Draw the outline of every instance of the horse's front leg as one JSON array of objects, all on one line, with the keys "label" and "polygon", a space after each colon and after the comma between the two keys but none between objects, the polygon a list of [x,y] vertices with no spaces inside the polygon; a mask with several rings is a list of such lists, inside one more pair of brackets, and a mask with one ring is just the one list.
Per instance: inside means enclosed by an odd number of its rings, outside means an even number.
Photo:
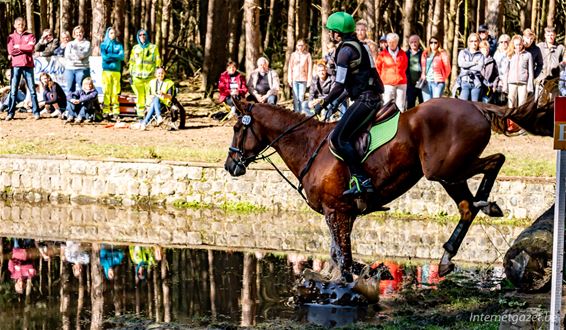
[{"label": "horse's front leg", "polygon": [[355,217],[350,215],[332,210],[325,212],[325,218],[331,234],[331,257],[340,269],[342,280],[346,282],[353,282],[352,271],[352,262],[351,239],[350,239]]}]

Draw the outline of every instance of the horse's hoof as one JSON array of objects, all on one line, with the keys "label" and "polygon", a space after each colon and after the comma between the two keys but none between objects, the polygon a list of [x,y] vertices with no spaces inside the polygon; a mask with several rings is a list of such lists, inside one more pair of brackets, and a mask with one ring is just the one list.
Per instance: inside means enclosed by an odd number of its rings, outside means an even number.
[{"label": "horse's hoof", "polygon": [[440,277],[443,277],[449,274],[453,271],[455,267],[454,263],[450,262],[446,263],[440,263],[439,266],[439,272],[438,272]]},{"label": "horse's hoof", "polygon": [[504,214],[503,213],[499,206],[495,203],[497,202],[489,202],[487,206],[481,208],[481,211],[485,214],[491,217],[503,217]]}]

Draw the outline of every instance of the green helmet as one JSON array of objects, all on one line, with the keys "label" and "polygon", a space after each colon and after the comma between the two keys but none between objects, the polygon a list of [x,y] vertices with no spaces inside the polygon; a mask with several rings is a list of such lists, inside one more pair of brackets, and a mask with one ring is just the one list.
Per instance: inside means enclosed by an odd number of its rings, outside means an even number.
[{"label": "green helmet", "polygon": [[339,32],[345,34],[349,34],[355,32],[355,22],[352,16],[345,12],[336,12],[328,17],[326,24],[326,29],[333,31]]}]

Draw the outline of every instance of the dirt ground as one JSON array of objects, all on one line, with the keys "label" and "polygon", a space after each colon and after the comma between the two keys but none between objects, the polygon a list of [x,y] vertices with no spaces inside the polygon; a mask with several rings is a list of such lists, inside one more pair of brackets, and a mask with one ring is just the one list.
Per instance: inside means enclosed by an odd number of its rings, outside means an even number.
[{"label": "dirt ground", "polygon": [[[187,97],[180,102],[185,105],[188,115],[186,128],[178,131],[169,131],[155,127],[142,131],[134,129],[113,127],[111,123],[105,122],[90,124],[65,124],[63,120],[46,118],[38,121],[33,120],[30,113],[16,113],[15,119],[8,122],[0,120],[0,140],[4,143],[16,140],[34,143],[77,144],[84,143],[108,145],[147,147],[168,147],[177,146],[183,148],[218,150],[227,149],[231,141],[233,122],[228,121],[223,123],[210,117],[211,114],[222,109],[208,100],[192,99]],[[555,163],[555,153],[552,148],[552,138],[546,138],[528,135],[512,137],[508,137],[493,133],[491,141],[484,155],[500,151],[508,157],[508,165],[512,159],[520,162],[526,161]],[[126,127],[136,122],[134,118],[122,118]],[[4,119],[5,114],[0,114],[0,119]]]}]

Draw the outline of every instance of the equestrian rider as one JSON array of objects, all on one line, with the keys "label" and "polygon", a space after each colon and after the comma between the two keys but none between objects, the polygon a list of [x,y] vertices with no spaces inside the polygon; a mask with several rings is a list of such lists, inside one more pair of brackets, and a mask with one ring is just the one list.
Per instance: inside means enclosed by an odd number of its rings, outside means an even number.
[{"label": "equestrian rider", "polygon": [[320,113],[325,106],[332,103],[342,95],[345,91],[353,102],[336,126],[330,137],[330,149],[335,155],[346,163],[350,171],[350,187],[342,195],[347,196],[355,196],[365,193],[373,193],[373,187],[370,178],[366,175],[361,163],[361,157],[356,151],[354,147],[355,140],[362,129],[364,129],[382,104],[381,95],[384,91],[384,87],[367,48],[358,40],[355,34],[355,22],[352,16],[344,12],[337,12],[328,17],[326,28],[329,32],[332,40],[339,45],[336,51],[336,82],[330,92],[321,103],[315,105],[315,112]]}]

